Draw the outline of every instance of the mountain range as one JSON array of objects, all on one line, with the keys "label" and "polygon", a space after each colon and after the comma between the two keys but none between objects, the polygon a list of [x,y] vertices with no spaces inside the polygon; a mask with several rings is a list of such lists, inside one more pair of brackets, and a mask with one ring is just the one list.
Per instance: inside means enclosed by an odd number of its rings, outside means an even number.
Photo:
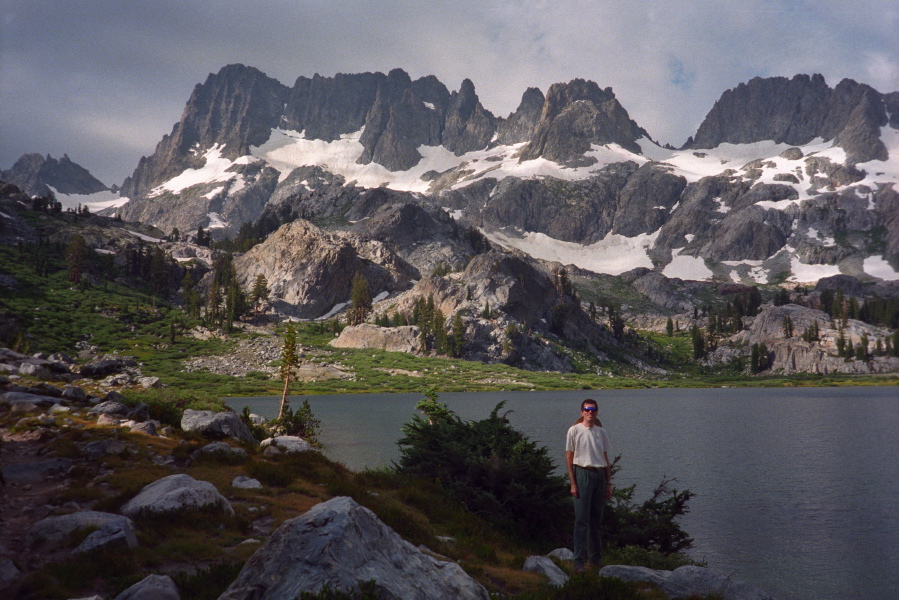
[{"label": "mountain range", "polygon": [[[252,234],[257,244],[233,260],[237,278],[245,289],[261,274],[268,280],[276,310],[298,318],[323,318],[340,310],[349,298],[354,273],[364,273],[376,301],[390,297],[390,309],[411,312],[417,300],[432,298],[444,315],[464,314],[469,340],[465,357],[561,371],[571,369],[567,357],[546,340],[556,337],[600,355],[617,346],[622,333],[598,324],[571,292],[570,279],[591,287],[624,285],[663,313],[695,315],[704,294],[728,295],[749,290],[742,285],[848,281],[893,282],[899,272],[899,92],[884,93],[846,78],[831,89],[820,75],[753,79],[723,93],[693,136],[680,149],[659,145],[628,113],[611,90],[581,79],[523,92],[518,108],[506,117],[495,116],[481,104],[471,80],[452,92],[433,76],[413,80],[403,71],[298,78],[290,88],[250,66],[228,65],[194,88],[180,120],[119,187],[108,188],[70,160],[26,154],[0,177],[34,196],[53,192],[68,207],[79,206],[175,234],[166,251],[181,262],[204,255],[196,245],[199,229],[219,240]],[[798,358],[790,342],[778,360],[783,368],[814,371],[828,360],[825,352]],[[658,314],[643,319],[645,327],[659,329]],[[636,365],[643,359],[632,348],[624,359]],[[623,307],[631,319],[640,319],[639,309]],[[876,294],[893,296],[892,284]]]},{"label": "mountain range", "polygon": [[[724,93],[683,148],[661,147],[632,119],[611,90],[581,79],[552,85],[545,94],[534,87],[524,91],[518,109],[503,119],[484,109],[470,80],[451,92],[433,76],[413,80],[403,71],[298,78],[290,88],[251,67],[230,64],[194,88],[180,120],[121,185],[118,214],[126,219],[184,232],[203,227],[218,237],[237,234],[241,226],[278,210],[350,226],[348,213],[357,221],[371,218],[385,204],[411,203],[442,208],[460,225],[477,227],[498,245],[517,248],[533,256],[612,275],[643,266],[671,276],[748,282],[811,281],[838,273],[894,279],[899,277],[899,162],[899,92],[885,93],[847,79],[830,88],[821,75],[754,79]],[[2,177],[35,193],[52,178],[37,176],[72,163],[26,155]],[[89,194],[106,187],[58,187],[57,192]],[[391,191],[373,202],[369,197],[377,188]]]}]

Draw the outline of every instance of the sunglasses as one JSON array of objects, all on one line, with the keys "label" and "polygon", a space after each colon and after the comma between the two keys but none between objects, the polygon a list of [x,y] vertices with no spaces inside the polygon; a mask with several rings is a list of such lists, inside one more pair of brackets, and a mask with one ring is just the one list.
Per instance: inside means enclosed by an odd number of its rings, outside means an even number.
[{"label": "sunglasses", "polygon": [[597,407],[585,407],[582,411],[594,413],[598,411]]}]

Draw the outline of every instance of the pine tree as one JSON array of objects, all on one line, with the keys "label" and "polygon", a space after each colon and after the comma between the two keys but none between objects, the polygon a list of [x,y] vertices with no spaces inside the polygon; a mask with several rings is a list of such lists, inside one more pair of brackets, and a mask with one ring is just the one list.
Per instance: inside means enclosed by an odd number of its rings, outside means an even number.
[{"label": "pine tree", "polygon": [[674,333],[674,326],[673,321],[671,317],[668,317],[666,325],[666,333],[668,337],[673,337]]},{"label": "pine tree", "polygon": [[433,328],[435,339],[435,349],[438,354],[444,354],[448,353],[448,338],[445,323],[445,318],[441,310],[439,308],[434,310],[433,323]]},{"label": "pine tree", "polygon": [[298,352],[296,334],[292,323],[289,323],[285,333],[281,356],[280,374],[284,384],[280,406],[279,410],[278,419],[282,419],[285,413],[285,409],[288,404],[287,396],[290,384],[294,374],[294,370],[299,364],[301,356]]},{"label": "pine tree", "polygon": [[490,319],[492,315],[490,307],[489,300],[485,301],[485,306],[481,314],[482,318],[489,320]]},{"label": "pine tree", "polygon": [[348,323],[352,325],[357,325],[363,323],[372,308],[372,298],[369,286],[367,281],[361,273],[357,273],[353,280],[351,294],[351,304],[348,316]]},{"label": "pine tree", "polygon": [[196,290],[194,280],[190,270],[185,270],[181,283],[181,287],[185,305],[188,314],[195,318],[199,318],[200,306],[200,296]]},{"label": "pine tree", "polygon": [[263,273],[259,273],[255,278],[252,290],[250,296],[250,302],[254,308],[254,312],[258,313],[260,304],[269,299],[269,291],[267,285],[267,280]]},{"label": "pine tree", "polygon": [[76,284],[80,283],[82,275],[86,271],[88,264],[88,251],[85,239],[81,234],[75,234],[70,241],[66,251],[66,260],[68,267],[70,280]]},{"label": "pine tree", "polygon": [[758,366],[758,372],[760,372],[767,369],[769,365],[769,359],[767,345],[763,342],[759,343],[758,351],[759,355],[758,358],[759,363]]},{"label": "pine tree", "polygon": [[451,344],[453,357],[458,357],[462,355],[462,350],[465,343],[465,328],[459,312],[456,312],[452,322]]},{"label": "pine tree", "polygon": [[792,338],[794,331],[794,325],[792,320],[790,316],[785,316],[783,323],[783,333],[786,338]]},{"label": "pine tree", "polygon": [[698,360],[705,356],[705,341],[702,332],[698,326],[699,325],[694,324],[691,333],[691,337],[693,349],[693,358]]}]

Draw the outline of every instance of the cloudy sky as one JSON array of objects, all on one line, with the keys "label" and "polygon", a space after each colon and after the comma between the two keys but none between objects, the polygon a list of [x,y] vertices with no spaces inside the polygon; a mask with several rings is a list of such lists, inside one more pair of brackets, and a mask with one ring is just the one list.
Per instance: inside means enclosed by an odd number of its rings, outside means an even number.
[{"label": "cloudy sky", "polygon": [[485,108],[504,117],[516,107],[524,90],[581,77],[612,88],[630,115],[658,141],[679,146],[691,135],[722,92],[752,78],[822,72],[831,87],[847,76],[884,92],[899,90],[899,1],[891,0],[460,0],[445,2],[426,0],[109,0],[0,0],[0,168],[7,169],[24,152],[61,156],[64,152],[107,184],[120,183],[176,123],[195,84],[230,62],[252,65],[290,86],[297,77],[405,68],[413,78],[434,73],[451,91],[470,77]]}]

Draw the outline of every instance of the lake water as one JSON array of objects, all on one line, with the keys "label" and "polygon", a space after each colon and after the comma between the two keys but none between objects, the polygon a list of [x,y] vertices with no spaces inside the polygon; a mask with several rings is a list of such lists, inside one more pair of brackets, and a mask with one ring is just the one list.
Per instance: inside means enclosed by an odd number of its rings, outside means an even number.
[{"label": "lake water", "polygon": [[[445,393],[439,397],[464,420],[486,418],[497,402],[506,399],[512,425],[549,449],[559,465],[564,465],[564,433],[579,413],[579,402],[588,396],[598,400],[600,417],[610,436],[614,453],[621,456],[617,485],[637,484],[636,501],[644,501],[663,477],[676,478],[675,487],[696,493],[681,525],[696,540],[690,555],[785,600],[884,600],[899,598],[899,389],[887,387],[829,388],[620,390],[537,392]],[[293,397],[294,408],[307,397],[315,415],[321,420],[321,438],[328,456],[354,469],[386,465],[396,458],[401,425],[411,418],[421,394],[366,394]],[[279,398],[228,398],[228,404],[239,411],[247,404],[253,412],[268,417],[276,416]]]}]

